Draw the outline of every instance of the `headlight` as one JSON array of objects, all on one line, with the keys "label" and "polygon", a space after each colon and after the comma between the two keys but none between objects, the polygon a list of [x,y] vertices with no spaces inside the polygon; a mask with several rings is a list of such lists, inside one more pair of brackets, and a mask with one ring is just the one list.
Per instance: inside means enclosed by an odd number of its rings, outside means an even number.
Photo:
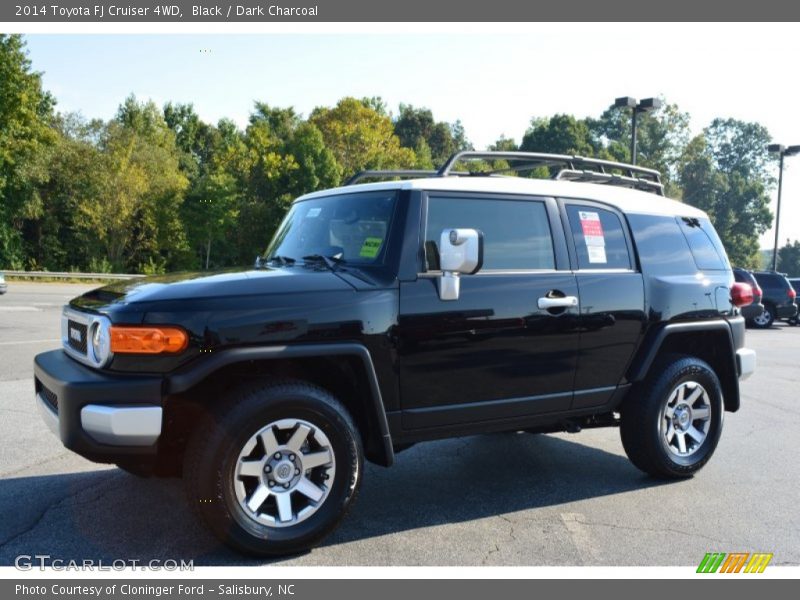
[{"label": "headlight", "polygon": [[94,322],[91,327],[90,334],[92,352],[94,356],[94,359],[98,366],[104,366],[107,362],[110,356],[110,340],[109,325],[107,320],[103,320]]}]

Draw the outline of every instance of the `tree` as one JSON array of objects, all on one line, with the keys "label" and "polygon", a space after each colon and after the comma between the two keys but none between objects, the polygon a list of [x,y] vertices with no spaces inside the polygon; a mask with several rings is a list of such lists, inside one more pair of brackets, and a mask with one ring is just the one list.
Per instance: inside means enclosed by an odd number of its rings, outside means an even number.
[{"label": "tree", "polygon": [[521,143],[520,150],[525,151],[572,155],[594,156],[594,149],[590,140],[590,133],[587,123],[583,120],[578,120],[574,116],[563,114],[558,114],[548,118],[534,118]]},{"label": "tree", "polygon": [[[680,197],[680,190],[676,183],[678,163],[689,141],[690,135],[689,125],[690,119],[689,114],[681,111],[677,105],[665,103],[659,110],[639,114],[637,120],[637,164],[658,170],[661,174],[667,195],[674,197]],[[630,145],[632,130],[630,109],[611,108],[606,110],[599,119],[587,119],[595,155],[600,156],[605,149],[608,158],[625,163],[631,162]]]},{"label": "tree", "polygon": [[389,117],[353,98],[344,98],[333,108],[316,108],[311,115],[308,121],[320,130],[326,147],[332,152],[345,178],[363,170],[372,169],[410,168],[416,162],[413,150],[401,146]]},{"label": "tree", "polygon": [[138,270],[145,268],[158,271],[186,267],[189,259],[184,227],[180,219],[180,207],[189,181],[180,169],[179,156],[173,131],[168,127],[160,111],[152,102],[139,103],[132,95],[121,105],[115,118],[104,128],[99,145],[102,155],[102,177],[98,183],[97,195],[87,199],[79,208],[87,223],[92,227],[105,250],[106,258],[115,269]]},{"label": "tree", "polygon": [[786,273],[791,277],[800,277],[800,241],[795,240],[793,243],[788,238],[785,246],[779,248],[778,255],[778,270]]},{"label": "tree", "polygon": [[766,147],[770,140],[769,132],[762,125],[727,119],[716,119],[703,133],[689,142],[678,165],[678,179],[683,191],[683,200],[707,212],[712,220],[733,264],[748,268],[759,268],[758,238],[770,227],[772,221],[767,193],[774,180],[768,170]]},{"label": "tree", "polygon": [[0,34],[0,266],[24,267],[25,256],[21,231],[26,220],[34,219],[41,215],[42,207],[37,191],[38,186],[47,181],[47,163],[42,159],[56,139],[56,133],[50,128],[54,103],[53,97],[42,89],[40,73],[33,72],[21,36]]},{"label": "tree", "polygon": [[494,143],[489,146],[488,150],[493,151],[517,151],[519,148],[513,138],[507,138],[503,135],[494,142]]},{"label": "tree", "polygon": [[41,204],[41,209],[35,217],[26,220],[23,229],[27,262],[29,267],[64,271],[76,268],[95,270],[101,262],[96,259],[103,251],[94,232],[81,217],[81,206],[89,199],[96,197],[105,174],[101,167],[103,160],[97,145],[97,139],[104,126],[100,121],[86,121],[76,114],[57,115],[54,121],[55,142],[40,154],[40,160],[46,164],[47,178],[37,186],[36,192]]},{"label": "tree", "polygon": [[[426,108],[417,108],[409,104],[400,104],[400,110],[398,118],[394,121],[394,130],[403,147],[413,149],[418,154],[416,168],[432,168],[436,166],[440,166],[454,153],[472,148],[465,135],[463,127],[459,120],[452,124],[435,121],[431,110]],[[430,160],[426,160],[429,154]]]},{"label": "tree", "polygon": [[231,123],[219,124],[223,149],[218,154],[218,167],[236,175],[239,187],[236,227],[229,227],[230,239],[235,240],[236,251],[231,262],[250,262],[256,254],[262,252],[293,199],[309,192],[338,185],[341,179],[342,171],[332,152],[325,144],[322,133],[313,123],[302,120],[293,109],[272,107],[264,103],[256,103],[250,122],[243,136],[237,138]]}]

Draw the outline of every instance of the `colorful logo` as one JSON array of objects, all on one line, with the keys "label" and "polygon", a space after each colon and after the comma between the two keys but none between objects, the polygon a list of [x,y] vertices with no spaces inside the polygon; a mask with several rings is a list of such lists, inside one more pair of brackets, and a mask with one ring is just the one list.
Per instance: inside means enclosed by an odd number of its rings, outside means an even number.
[{"label": "colorful logo", "polygon": [[763,573],[773,556],[772,553],[707,553],[697,568],[697,573]]}]

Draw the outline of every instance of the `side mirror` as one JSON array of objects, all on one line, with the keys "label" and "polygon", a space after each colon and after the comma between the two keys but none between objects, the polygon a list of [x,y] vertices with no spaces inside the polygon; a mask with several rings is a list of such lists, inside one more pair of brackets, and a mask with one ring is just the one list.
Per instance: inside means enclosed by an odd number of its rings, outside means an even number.
[{"label": "side mirror", "polygon": [[460,274],[476,274],[482,266],[483,260],[483,233],[474,229],[447,229],[442,232],[440,239],[440,266],[442,274],[439,278],[439,294],[441,301],[458,300],[460,292]]}]

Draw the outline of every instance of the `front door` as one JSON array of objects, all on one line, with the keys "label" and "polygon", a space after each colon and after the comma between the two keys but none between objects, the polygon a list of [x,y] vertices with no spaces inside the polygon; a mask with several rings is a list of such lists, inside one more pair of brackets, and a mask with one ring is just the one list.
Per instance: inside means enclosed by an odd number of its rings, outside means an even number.
[{"label": "front door", "polygon": [[[552,199],[431,194],[424,203],[425,235],[423,273],[414,281],[400,283],[400,317],[397,331],[399,375],[404,429],[417,429],[515,418],[570,409],[578,346],[578,306],[563,306],[578,295],[577,281],[567,265],[557,264],[551,221],[557,212]],[[436,246],[442,230],[452,228],[474,228],[484,233],[484,264],[476,275],[462,275],[459,300],[440,301],[437,288],[438,250]]]}]

